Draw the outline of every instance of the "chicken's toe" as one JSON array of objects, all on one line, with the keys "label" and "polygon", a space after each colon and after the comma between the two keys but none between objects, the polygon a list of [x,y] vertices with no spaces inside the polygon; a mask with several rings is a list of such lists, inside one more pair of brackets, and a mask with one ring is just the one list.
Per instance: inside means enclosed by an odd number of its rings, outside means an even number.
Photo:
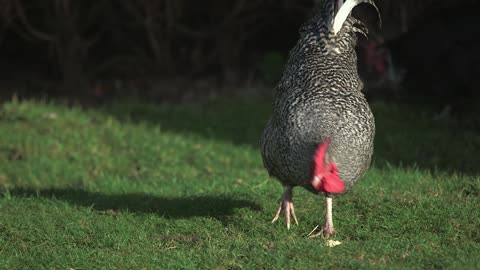
[{"label": "chicken's toe", "polygon": [[288,187],[283,195],[278,209],[272,221],[272,223],[274,223],[278,220],[280,215],[282,211],[285,211],[285,218],[287,229],[290,229],[291,217],[296,225],[298,225],[298,221],[295,212],[293,204],[292,197],[291,187]]}]

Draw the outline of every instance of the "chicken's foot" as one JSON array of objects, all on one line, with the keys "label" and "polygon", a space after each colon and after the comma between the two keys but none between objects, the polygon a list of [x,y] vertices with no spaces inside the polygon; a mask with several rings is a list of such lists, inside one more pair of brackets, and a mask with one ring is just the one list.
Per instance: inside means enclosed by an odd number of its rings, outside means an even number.
[{"label": "chicken's foot", "polygon": [[290,229],[290,218],[293,217],[293,219],[296,225],[298,225],[298,222],[295,214],[292,197],[292,187],[288,186],[286,188],[281,200],[280,205],[277,211],[275,216],[272,221],[272,223],[276,222],[281,214],[282,210],[285,210],[285,217],[287,228],[288,229]]},{"label": "chicken's foot", "polygon": [[326,197],[326,207],[325,222],[320,232],[310,235],[309,238],[315,238],[319,236],[324,236],[322,237],[327,238],[330,236],[335,233],[335,232],[333,224],[333,198],[331,197]]}]

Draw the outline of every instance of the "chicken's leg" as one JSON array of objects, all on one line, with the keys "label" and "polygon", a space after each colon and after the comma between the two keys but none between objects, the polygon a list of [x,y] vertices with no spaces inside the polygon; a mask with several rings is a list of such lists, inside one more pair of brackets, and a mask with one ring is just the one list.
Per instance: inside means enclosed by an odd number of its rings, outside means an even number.
[{"label": "chicken's leg", "polygon": [[326,238],[335,233],[334,227],[333,224],[333,198],[331,197],[326,196],[326,205],[325,222],[323,226],[321,231],[317,233],[310,236],[308,237],[310,238],[314,238],[319,236],[322,235]]},{"label": "chicken's leg", "polygon": [[295,213],[292,198],[292,188],[291,186],[287,186],[281,200],[280,205],[277,211],[275,216],[272,221],[272,223],[276,222],[278,219],[282,210],[285,210],[285,217],[287,228],[288,230],[290,227],[290,217],[292,216],[294,221],[297,226],[298,222]]}]

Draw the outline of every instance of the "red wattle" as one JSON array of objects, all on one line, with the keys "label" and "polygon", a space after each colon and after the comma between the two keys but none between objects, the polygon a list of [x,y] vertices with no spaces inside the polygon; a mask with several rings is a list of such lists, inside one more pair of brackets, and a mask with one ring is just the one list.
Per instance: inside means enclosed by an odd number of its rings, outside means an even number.
[{"label": "red wattle", "polygon": [[327,140],[319,146],[314,156],[313,165],[313,172],[311,184],[317,190],[321,192],[330,193],[341,193],[345,191],[345,187],[343,182],[338,175],[338,169],[334,163],[325,163],[325,158],[326,150],[329,144],[329,140]]},{"label": "red wattle", "polygon": [[345,188],[343,181],[342,181],[338,175],[332,174],[326,174],[321,182],[321,190],[322,192],[331,193],[340,193],[344,192]]},{"label": "red wattle", "polygon": [[313,167],[313,176],[317,176],[325,172],[325,160],[326,148],[327,150],[329,144],[329,140],[326,140],[325,142],[318,146],[318,147],[314,156]]}]

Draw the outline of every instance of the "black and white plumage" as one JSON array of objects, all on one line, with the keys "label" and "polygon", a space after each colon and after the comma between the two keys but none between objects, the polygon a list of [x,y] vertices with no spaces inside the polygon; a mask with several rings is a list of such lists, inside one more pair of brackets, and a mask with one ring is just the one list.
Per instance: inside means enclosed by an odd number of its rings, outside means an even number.
[{"label": "black and white plumage", "polygon": [[[344,3],[340,0],[324,0],[315,15],[300,28],[300,38],[290,53],[283,76],[274,90],[273,103],[273,113],[264,131],[262,138],[262,157],[269,174],[277,178],[286,188],[279,208],[273,222],[277,220],[282,210],[286,212],[287,227],[290,227],[290,216],[298,223],[294,212],[291,189],[296,186],[301,186],[315,193],[325,193],[327,200],[326,221],[323,230],[324,235],[328,236],[334,232],[331,209],[333,194],[314,188],[312,169],[313,158],[319,146],[328,140],[329,144],[325,154],[325,163],[335,164],[338,169],[338,175],[348,191],[363,175],[369,166],[373,152],[373,143],[375,131],[374,118],[362,91],[363,86],[357,71],[357,57],[355,51],[357,40],[357,33],[367,35],[368,29],[363,23],[351,16],[351,10],[360,3],[369,3],[379,11],[372,0],[348,0]],[[318,178],[314,181],[323,181]]]}]

